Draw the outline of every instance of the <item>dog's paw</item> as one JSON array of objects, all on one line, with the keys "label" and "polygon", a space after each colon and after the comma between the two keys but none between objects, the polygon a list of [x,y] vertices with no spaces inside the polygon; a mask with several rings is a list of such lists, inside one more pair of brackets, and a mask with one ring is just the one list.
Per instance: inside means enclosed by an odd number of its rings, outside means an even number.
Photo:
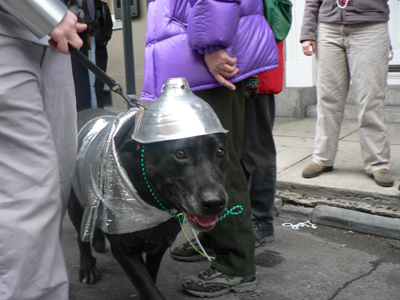
[{"label": "dog's paw", "polygon": [[101,279],[100,275],[95,265],[96,264],[96,260],[93,256],[91,258],[85,261],[84,259],[82,260],[78,276],[78,280],[83,283],[92,284],[94,284]]},{"label": "dog's paw", "polygon": [[96,267],[95,267],[88,269],[84,269],[80,270],[78,277],[79,281],[83,283],[92,284],[94,284],[101,279],[100,275],[98,272]]}]

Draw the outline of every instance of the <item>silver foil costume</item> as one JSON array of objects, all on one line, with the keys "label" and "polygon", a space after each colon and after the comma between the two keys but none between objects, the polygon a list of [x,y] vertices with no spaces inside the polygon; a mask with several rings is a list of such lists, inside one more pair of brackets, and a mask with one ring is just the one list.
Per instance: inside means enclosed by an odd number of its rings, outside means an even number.
[{"label": "silver foil costume", "polygon": [[[116,234],[129,233],[151,228],[169,219],[171,215],[160,208],[156,208],[145,203],[140,197],[130,180],[120,161],[116,146],[121,139],[131,128],[135,128],[132,139],[143,144],[180,139],[217,133],[227,133],[212,108],[204,101],[192,93],[186,78],[169,78],[165,84],[163,94],[143,114],[143,109],[133,108],[117,117],[109,116],[102,117],[92,120],[81,129],[78,135],[78,153],[73,188],[80,202],[85,208],[81,231],[81,239],[89,242],[96,226],[107,233]],[[176,214],[176,210],[171,210],[172,214]]]},{"label": "silver foil costume", "polygon": [[20,22],[24,25],[39,38],[42,38],[51,32],[63,18],[68,9],[61,1],[47,0],[36,1],[32,0],[1,0],[1,5],[7,10]]},{"label": "silver foil costume", "polygon": [[142,200],[130,180],[120,161],[116,146],[122,137],[134,124],[138,108],[132,108],[128,112],[121,114],[116,117],[108,116],[97,118],[91,121],[82,128],[78,136],[79,149],[73,185],[74,192],[85,209],[81,230],[81,239],[89,242],[96,226],[108,234],[120,234],[133,232],[151,228],[167,220],[171,217],[167,212],[149,205]]}]

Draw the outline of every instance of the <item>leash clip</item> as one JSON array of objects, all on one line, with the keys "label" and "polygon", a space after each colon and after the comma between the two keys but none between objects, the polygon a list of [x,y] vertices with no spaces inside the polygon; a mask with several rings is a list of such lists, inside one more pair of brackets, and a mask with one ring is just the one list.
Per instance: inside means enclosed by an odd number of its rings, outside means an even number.
[{"label": "leash clip", "polygon": [[116,84],[114,87],[110,88],[110,90],[120,95],[125,101],[126,102],[130,104],[131,106],[140,108],[141,107],[145,108],[146,110],[146,107],[141,104],[140,105],[139,98],[135,95],[126,95],[123,90],[122,85],[117,82],[114,83]]}]

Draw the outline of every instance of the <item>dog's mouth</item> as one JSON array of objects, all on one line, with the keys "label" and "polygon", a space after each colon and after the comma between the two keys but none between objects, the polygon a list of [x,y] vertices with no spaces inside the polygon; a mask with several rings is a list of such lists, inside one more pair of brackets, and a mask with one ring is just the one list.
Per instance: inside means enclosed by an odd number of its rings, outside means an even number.
[{"label": "dog's mouth", "polygon": [[214,227],[217,222],[217,216],[207,217],[200,216],[190,212],[186,212],[186,218],[190,224],[193,228],[199,231],[205,231],[210,230]]}]

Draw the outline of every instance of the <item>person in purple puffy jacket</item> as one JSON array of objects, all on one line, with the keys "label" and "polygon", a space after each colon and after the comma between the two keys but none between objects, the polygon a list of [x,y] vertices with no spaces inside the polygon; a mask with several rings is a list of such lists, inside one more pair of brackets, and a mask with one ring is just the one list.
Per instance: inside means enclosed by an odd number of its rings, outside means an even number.
[{"label": "person in purple puffy jacket", "polygon": [[[276,68],[278,64],[278,52],[273,34],[263,15],[263,4],[261,0],[158,0],[149,2],[148,10],[144,74],[144,80],[141,101],[153,101],[161,95],[163,85],[169,77],[186,77],[194,93],[209,103],[218,116],[224,128],[228,130],[228,151],[230,163],[225,184],[229,199],[229,207],[239,205],[243,207],[243,213],[238,216],[242,224],[232,216],[223,219],[212,231],[199,234],[198,238],[207,251],[216,255],[209,269],[187,278],[183,284],[185,290],[191,294],[202,297],[218,296],[230,291],[237,292],[253,291],[256,287],[254,252],[254,237],[247,231],[252,229],[251,209],[246,177],[242,168],[240,160],[242,149],[244,128],[245,80],[252,75]],[[171,251],[172,256],[176,259],[186,261],[194,261],[204,258],[187,242]]]}]

